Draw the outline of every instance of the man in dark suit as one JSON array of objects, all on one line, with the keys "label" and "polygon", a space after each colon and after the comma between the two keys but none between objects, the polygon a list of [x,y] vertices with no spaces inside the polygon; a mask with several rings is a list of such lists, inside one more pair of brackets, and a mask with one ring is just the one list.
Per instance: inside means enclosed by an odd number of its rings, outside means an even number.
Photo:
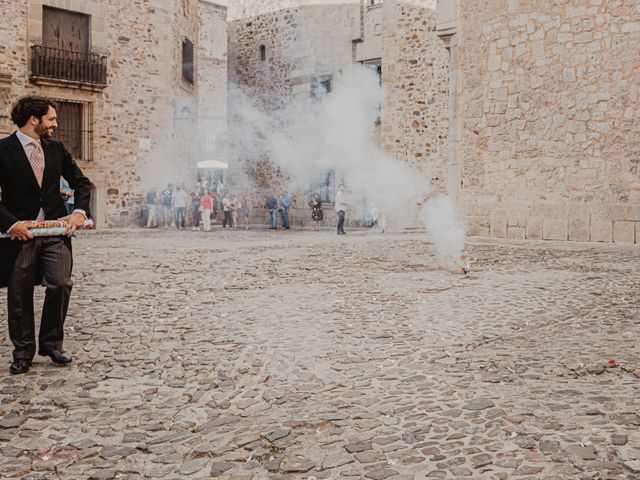
[{"label": "man in dark suit", "polygon": [[[11,234],[11,239],[0,239],[0,287],[8,287],[8,317],[9,335],[14,346],[13,359],[10,370],[13,375],[28,372],[36,350],[33,295],[34,285],[41,282],[46,288],[40,327],[38,354],[50,357],[55,364],[68,364],[73,359],[63,349],[63,328],[72,287],[71,274],[72,265],[71,238],[76,229],[81,227],[87,218],[90,200],[90,181],[83,174],[62,143],[50,139],[56,126],[56,104],[44,97],[29,96],[18,99],[11,112],[11,118],[19,129],[8,137],[0,139],[0,186],[2,194],[0,202],[0,230]],[[46,220],[63,219],[69,223],[64,237],[33,237],[23,221],[30,220]],[[68,215],[60,191],[60,176],[65,178],[74,191],[75,210]]]}]

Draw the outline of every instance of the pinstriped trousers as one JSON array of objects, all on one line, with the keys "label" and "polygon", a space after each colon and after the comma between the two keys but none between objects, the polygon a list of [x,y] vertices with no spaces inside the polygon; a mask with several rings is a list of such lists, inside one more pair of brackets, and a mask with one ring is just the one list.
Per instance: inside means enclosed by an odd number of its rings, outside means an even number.
[{"label": "pinstriped trousers", "polygon": [[39,352],[46,352],[53,349],[61,349],[64,335],[63,328],[67,312],[72,285],[71,277],[72,263],[72,253],[62,237],[37,237],[23,243],[21,250],[14,263],[8,286],[8,314],[9,334],[14,347],[13,358],[32,360],[36,352],[34,310],[34,285],[41,273],[42,283],[46,288],[39,333]]}]

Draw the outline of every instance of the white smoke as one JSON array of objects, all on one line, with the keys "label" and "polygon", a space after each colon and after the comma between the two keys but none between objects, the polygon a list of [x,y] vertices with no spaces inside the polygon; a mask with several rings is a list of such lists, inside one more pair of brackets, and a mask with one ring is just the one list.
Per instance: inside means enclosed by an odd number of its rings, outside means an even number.
[{"label": "white smoke", "polygon": [[453,201],[447,197],[438,197],[428,201],[421,209],[418,205],[429,196],[431,188],[425,174],[413,169],[405,163],[389,156],[380,148],[374,137],[374,125],[379,115],[383,92],[376,74],[365,67],[355,65],[335,79],[331,93],[319,99],[294,98],[280,109],[262,109],[258,101],[236,87],[230,95],[230,159],[253,161],[267,159],[288,176],[287,190],[307,193],[311,180],[330,169],[336,171],[336,185],[343,183],[347,186],[351,207],[347,216],[353,219],[366,210],[376,212],[394,222],[393,227],[413,225],[422,217],[439,259],[445,267],[458,269],[462,265],[461,254],[464,247],[465,231]]},{"label": "white smoke", "polygon": [[439,196],[429,200],[422,209],[423,219],[437,256],[445,268],[457,270],[463,267],[462,254],[465,243],[465,226],[461,219],[455,204],[453,200],[447,196]]},{"label": "white smoke", "polygon": [[230,109],[233,113],[230,128],[232,137],[230,157],[238,159],[256,159],[267,158],[291,178],[290,189],[306,192],[313,179],[330,170],[335,171],[336,185],[345,182],[353,208],[352,218],[364,209],[376,208],[394,217],[416,209],[416,201],[427,196],[431,188],[425,177],[404,164],[385,154],[374,140],[374,125],[380,113],[382,94],[377,75],[365,67],[355,65],[334,80],[331,93],[318,99],[306,98],[292,101],[283,108],[272,112],[261,110],[253,99],[237,89],[230,96]]}]

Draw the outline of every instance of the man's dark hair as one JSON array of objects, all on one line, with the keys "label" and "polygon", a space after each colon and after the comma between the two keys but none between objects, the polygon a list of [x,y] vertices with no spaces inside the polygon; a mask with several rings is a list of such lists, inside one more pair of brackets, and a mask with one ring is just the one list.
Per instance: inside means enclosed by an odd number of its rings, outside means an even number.
[{"label": "man's dark hair", "polygon": [[56,104],[51,100],[45,97],[36,95],[22,97],[15,103],[11,111],[11,120],[20,128],[24,126],[32,116],[34,116],[39,119],[46,115],[50,107],[57,108]]}]

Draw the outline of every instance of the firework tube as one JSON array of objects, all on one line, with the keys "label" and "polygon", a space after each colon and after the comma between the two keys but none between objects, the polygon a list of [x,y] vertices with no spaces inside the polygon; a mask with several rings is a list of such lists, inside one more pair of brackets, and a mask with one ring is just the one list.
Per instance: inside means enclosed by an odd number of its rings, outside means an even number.
[{"label": "firework tube", "polygon": [[[24,222],[29,230],[33,237],[58,236],[64,236],[69,222],[58,220],[44,220],[42,221],[26,221]],[[88,230],[93,229],[93,220],[85,220],[84,224],[80,229]],[[11,233],[0,233],[0,239],[11,238]]]}]

